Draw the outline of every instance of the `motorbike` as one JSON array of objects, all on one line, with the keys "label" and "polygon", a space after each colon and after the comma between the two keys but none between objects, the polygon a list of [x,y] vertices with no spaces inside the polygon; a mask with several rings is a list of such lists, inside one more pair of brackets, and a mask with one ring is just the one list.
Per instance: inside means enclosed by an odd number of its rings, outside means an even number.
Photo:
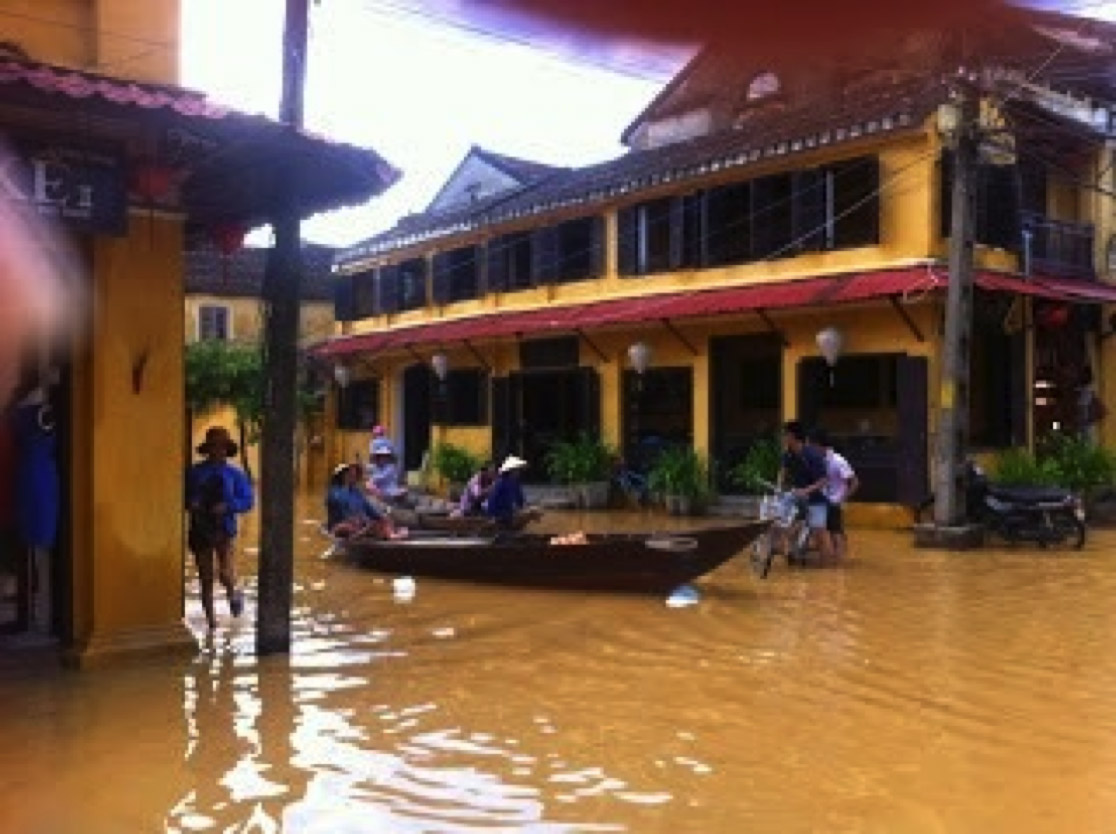
[{"label": "motorbike", "polygon": [[1001,486],[991,483],[981,467],[971,462],[966,465],[966,505],[969,518],[982,524],[986,530],[1009,542],[1034,542],[1043,548],[1068,541],[1074,549],[1081,549],[1085,544],[1086,532],[1083,506],[1078,498],[1070,491],[1058,488],[1030,486]]}]

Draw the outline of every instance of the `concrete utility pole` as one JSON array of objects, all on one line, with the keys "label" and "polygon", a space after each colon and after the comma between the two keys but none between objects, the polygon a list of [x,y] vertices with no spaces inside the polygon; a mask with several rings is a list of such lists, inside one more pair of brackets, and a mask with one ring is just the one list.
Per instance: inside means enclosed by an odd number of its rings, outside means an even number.
[{"label": "concrete utility pole", "polygon": [[[265,317],[265,404],[261,450],[261,497],[256,648],[260,655],[289,652],[291,639],[290,625],[293,596],[295,457],[294,440],[297,415],[297,375],[301,271],[302,267],[299,213],[292,194],[281,195],[273,220],[274,244],[268,257],[263,290]],[[283,88],[279,120],[293,128],[302,128],[308,30],[308,0],[287,0],[283,44]]]},{"label": "concrete utility pole", "polygon": [[952,191],[952,210],[949,257],[949,276],[940,390],[936,458],[934,522],[939,528],[963,526],[967,519],[963,478],[963,466],[969,438],[969,372],[973,307],[973,278],[976,182],[979,159],[979,97],[975,89],[966,89],[962,81],[956,129]]}]

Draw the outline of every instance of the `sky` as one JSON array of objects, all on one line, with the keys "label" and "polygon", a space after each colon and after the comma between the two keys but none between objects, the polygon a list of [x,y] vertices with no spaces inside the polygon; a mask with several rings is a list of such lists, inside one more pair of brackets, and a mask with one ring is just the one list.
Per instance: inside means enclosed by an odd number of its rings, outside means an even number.
[{"label": "sky", "polygon": [[[621,131],[646,105],[688,54],[682,49],[644,51],[630,44],[594,45],[579,51],[560,38],[541,49],[448,24],[453,0],[438,0],[450,9],[445,18],[417,15],[405,0],[332,0],[311,5],[311,31],[305,104],[307,129],[376,150],[404,174],[394,187],[365,206],[318,216],[304,224],[304,237],[319,243],[350,245],[390,227],[404,214],[422,210],[472,145],[551,164],[581,165],[617,156]],[[283,0],[183,0],[182,83],[239,109],[276,116],[280,94]]]}]

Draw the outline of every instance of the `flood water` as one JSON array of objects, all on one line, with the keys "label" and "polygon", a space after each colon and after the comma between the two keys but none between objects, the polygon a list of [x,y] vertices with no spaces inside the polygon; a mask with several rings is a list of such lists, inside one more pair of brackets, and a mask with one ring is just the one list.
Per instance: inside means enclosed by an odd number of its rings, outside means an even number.
[{"label": "flood water", "polygon": [[[413,600],[396,600],[390,579],[321,558],[323,543],[310,523],[300,523],[295,650],[289,658],[253,658],[250,609],[240,625],[225,619],[214,646],[188,659],[90,673],[24,672],[0,681],[0,831],[56,834],[139,832],[377,832],[882,832],[1101,832],[1116,828],[1116,561],[1111,558],[1116,533],[1096,533],[1083,554],[1006,550],[954,555],[913,551],[905,534],[854,532],[854,562],[843,570],[788,570],[780,564],[766,582],[751,577],[744,560],[734,560],[703,582],[698,605],[672,610],[660,598],[624,598],[469,587],[419,578]],[[593,526],[646,523],[645,519],[593,516]],[[589,521],[550,517],[547,523],[575,530]],[[188,614],[195,625],[203,620],[192,588]]]}]

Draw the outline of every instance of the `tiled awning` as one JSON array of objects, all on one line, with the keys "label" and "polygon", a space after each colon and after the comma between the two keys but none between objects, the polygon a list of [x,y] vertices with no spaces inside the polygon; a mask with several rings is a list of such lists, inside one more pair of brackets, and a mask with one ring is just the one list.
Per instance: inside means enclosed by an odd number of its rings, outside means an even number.
[{"label": "tiled awning", "polygon": [[[519,311],[510,311],[431,322],[372,333],[340,337],[318,346],[313,352],[321,358],[331,358],[428,345],[582,331],[587,329],[668,320],[704,318],[750,312],[784,310],[891,298],[911,304],[945,288],[948,282],[943,269],[926,266],[687,292],[679,292]],[[1027,278],[1000,273],[979,272],[974,279],[980,289],[1075,303],[1116,303],[1116,286],[1067,279]]]}]

